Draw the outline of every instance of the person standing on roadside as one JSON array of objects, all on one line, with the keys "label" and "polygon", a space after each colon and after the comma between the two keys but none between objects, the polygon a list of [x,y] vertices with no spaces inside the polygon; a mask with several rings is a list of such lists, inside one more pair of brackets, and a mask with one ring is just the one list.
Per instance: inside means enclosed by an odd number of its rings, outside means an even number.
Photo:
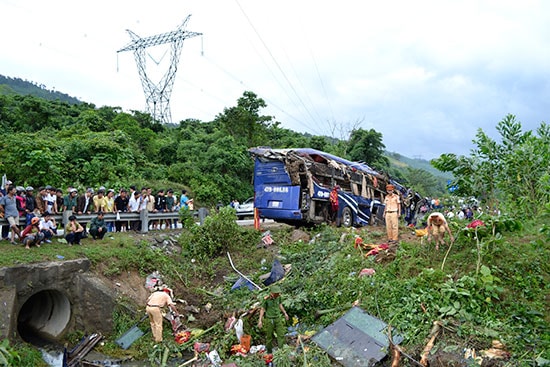
[{"label": "person standing on roadside", "polygon": [[11,231],[11,244],[16,244],[15,235],[21,238],[21,232],[19,228],[19,212],[17,208],[16,189],[11,183],[7,188],[7,192],[6,195],[1,197],[0,205],[2,205],[4,209],[4,214],[9,224]]},{"label": "person standing on roadside", "polygon": [[398,242],[398,230],[400,213],[401,209],[401,205],[399,195],[394,193],[395,188],[393,184],[388,184],[386,187],[387,194],[384,200],[385,207],[384,212],[384,217],[386,225],[387,234],[388,242]]},{"label": "person standing on roadside", "polygon": [[35,216],[34,212],[36,208],[36,200],[34,196],[34,189],[32,186],[28,186],[27,188],[26,186],[26,197],[25,195],[26,203],[25,209],[26,211],[26,225],[28,225],[31,223],[31,219]]},{"label": "person standing on roadside", "polygon": [[[168,212],[172,212],[177,211],[177,205],[176,200],[173,194],[173,188],[172,190],[171,188],[167,190],[166,201],[166,209]],[[177,219],[172,220],[170,219],[166,219],[166,228],[177,228]]]},{"label": "person standing on roadside", "polygon": [[115,226],[116,232],[126,231],[128,222],[120,220],[120,213],[124,213],[128,211],[129,203],[129,198],[127,194],[127,190],[123,188],[120,190],[119,195],[115,198],[114,203],[114,209],[117,214],[117,218],[118,218],[115,222]]},{"label": "person standing on roadside", "polygon": [[180,206],[181,208],[185,208],[191,210],[190,205],[192,204],[193,200],[194,199],[189,199],[187,195],[187,191],[186,190],[182,190],[182,194],[180,198]]},{"label": "person standing on roadside", "polygon": [[[129,199],[128,204],[128,212],[137,213],[141,212],[140,211],[141,196],[139,191],[135,190]],[[134,231],[140,231],[141,229],[141,222],[138,218],[138,220],[134,220],[130,221],[130,229]]]},{"label": "person standing on roadside", "polygon": [[78,194],[78,190],[75,188],[70,188],[68,193],[64,198],[63,202],[62,211],[70,211],[74,213],[78,212],[77,211]]},{"label": "person standing on roadside", "polygon": [[289,320],[289,317],[282,303],[281,295],[281,289],[278,285],[274,285],[271,289],[270,294],[264,298],[260,311],[258,324],[258,328],[262,329],[264,317],[265,314],[266,326],[265,330],[266,338],[266,348],[268,353],[273,353],[273,340],[274,334],[276,334],[277,340],[277,345],[280,349],[284,344],[284,336],[286,331],[285,324],[285,320]]},{"label": "person standing on roadside", "polygon": [[330,208],[331,222],[337,225],[339,225],[339,216],[338,218],[339,205],[338,190],[340,190],[340,186],[339,185],[335,185],[329,195]]}]

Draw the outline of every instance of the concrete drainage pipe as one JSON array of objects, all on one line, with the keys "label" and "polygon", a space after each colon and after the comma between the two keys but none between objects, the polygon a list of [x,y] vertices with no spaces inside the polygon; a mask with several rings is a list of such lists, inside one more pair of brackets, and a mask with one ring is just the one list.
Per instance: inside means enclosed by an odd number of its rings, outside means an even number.
[{"label": "concrete drainage pipe", "polygon": [[56,340],[61,337],[63,332],[67,327],[71,317],[71,307],[69,299],[62,293],[57,290],[43,290],[33,295],[24,303],[19,312],[17,322],[18,328],[18,332],[22,339],[28,342],[32,342],[36,339],[41,339]]}]

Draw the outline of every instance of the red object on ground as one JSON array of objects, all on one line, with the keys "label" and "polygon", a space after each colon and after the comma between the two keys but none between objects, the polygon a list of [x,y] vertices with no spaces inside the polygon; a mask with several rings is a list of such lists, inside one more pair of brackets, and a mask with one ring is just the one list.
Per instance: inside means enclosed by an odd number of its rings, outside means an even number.
[{"label": "red object on ground", "polygon": [[194,345],[194,349],[197,353],[208,352],[209,352],[210,344],[211,343],[205,343],[195,342]]},{"label": "red object on ground", "polygon": [[364,270],[363,268],[359,274],[359,276],[371,276],[375,274],[375,270],[371,268],[365,268]]},{"label": "red object on ground", "polygon": [[188,331],[181,331],[176,334],[175,339],[176,343],[181,344],[182,344],[189,340],[191,336],[191,333]]},{"label": "red object on ground", "polygon": [[266,354],[263,356],[264,362],[265,360],[266,365],[272,362],[273,360],[273,354],[272,354],[268,353],[270,354]]},{"label": "red object on ground", "polygon": [[485,226],[485,223],[482,221],[478,219],[476,219],[467,225],[467,228],[475,228],[479,226]]},{"label": "red object on ground", "polygon": [[380,251],[389,249],[389,245],[387,243],[383,243],[370,250],[365,256],[365,257],[377,255]]}]

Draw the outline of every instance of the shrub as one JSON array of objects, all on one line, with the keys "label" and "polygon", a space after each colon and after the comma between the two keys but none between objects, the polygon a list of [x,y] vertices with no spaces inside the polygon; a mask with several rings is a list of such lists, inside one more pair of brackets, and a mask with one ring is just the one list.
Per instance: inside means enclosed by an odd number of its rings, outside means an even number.
[{"label": "shrub", "polygon": [[229,207],[222,207],[218,213],[215,213],[205,218],[203,225],[194,225],[189,228],[189,232],[181,238],[182,251],[184,255],[200,258],[211,258],[220,255],[229,250],[236,239],[240,238],[241,229],[235,220],[235,213],[233,209]]}]

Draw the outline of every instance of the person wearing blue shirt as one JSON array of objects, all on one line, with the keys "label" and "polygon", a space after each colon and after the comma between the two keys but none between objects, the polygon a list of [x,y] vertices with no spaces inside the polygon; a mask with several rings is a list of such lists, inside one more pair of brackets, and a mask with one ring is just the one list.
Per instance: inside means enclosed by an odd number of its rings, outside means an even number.
[{"label": "person wearing blue shirt", "polygon": [[189,209],[189,204],[191,200],[187,197],[187,191],[185,190],[183,190],[180,199],[180,207],[184,208]]}]

